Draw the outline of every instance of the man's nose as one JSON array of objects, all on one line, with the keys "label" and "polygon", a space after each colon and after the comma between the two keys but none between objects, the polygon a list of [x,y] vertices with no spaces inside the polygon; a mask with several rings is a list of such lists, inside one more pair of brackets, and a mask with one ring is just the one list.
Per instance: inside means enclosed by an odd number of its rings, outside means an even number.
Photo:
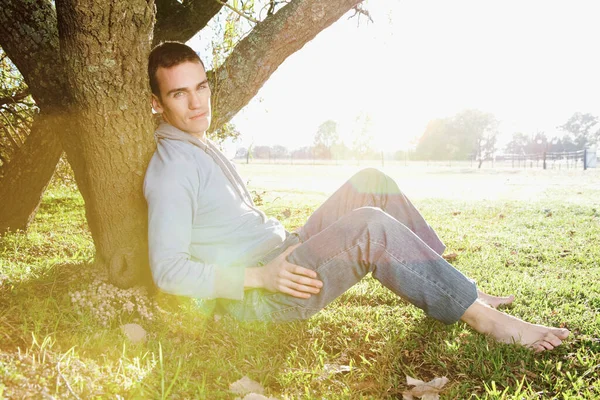
[{"label": "man's nose", "polygon": [[190,97],[189,98],[189,108],[191,109],[195,109],[200,107],[201,105],[201,96],[200,94],[196,92],[192,92]]}]

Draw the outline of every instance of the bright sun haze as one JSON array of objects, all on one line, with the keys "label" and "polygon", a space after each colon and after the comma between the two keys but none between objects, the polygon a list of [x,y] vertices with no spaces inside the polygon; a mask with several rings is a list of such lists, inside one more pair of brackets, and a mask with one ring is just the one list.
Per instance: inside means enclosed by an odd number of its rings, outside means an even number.
[{"label": "bright sun haze", "polygon": [[[375,147],[387,150],[403,149],[423,132],[428,120],[452,116],[468,107],[494,114],[501,123],[499,145],[508,141],[514,132],[535,133],[543,130],[549,138],[558,133],[556,127],[565,123],[575,111],[600,115],[600,74],[596,72],[597,47],[596,18],[600,11],[600,3],[593,1],[552,2],[536,1],[521,2],[512,0],[494,3],[467,0],[447,1],[411,1],[365,2],[374,22],[370,24],[365,17],[348,19],[349,13],[287,59],[265,84],[258,94],[232,121],[242,134],[242,145],[283,145],[291,149],[311,145],[319,124],[331,119],[337,122],[340,137],[349,145],[362,130],[357,122],[368,117]],[[201,51],[206,45],[201,41],[192,44]]]}]

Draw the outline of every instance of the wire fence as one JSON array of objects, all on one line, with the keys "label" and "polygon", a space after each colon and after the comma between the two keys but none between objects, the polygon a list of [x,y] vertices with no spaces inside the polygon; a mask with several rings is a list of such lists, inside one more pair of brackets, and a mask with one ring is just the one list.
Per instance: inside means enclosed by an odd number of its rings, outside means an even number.
[{"label": "wire fence", "polygon": [[417,160],[407,154],[403,159],[382,157],[378,159],[354,159],[346,160],[336,159],[296,158],[290,157],[272,158],[239,158],[235,161],[240,163],[261,164],[323,165],[349,165],[372,166],[387,166],[385,165],[420,167],[439,167],[480,168],[484,169],[497,168],[522,169],[584,169],[596,167],[596,152],[587,149],[573,152],[548,152],[525,154],[505,154],[496,156],[491,159],[486,159],[480,166],[479,161],[474,158],[467,160]]},{"label": "wire fence", "polygon": [[595,163],[590,162],[595,159],[596,153],[586,149],[583,150],[568,152],[548,152],[528,154],[507,154],[502,156],[502,161],[505,167],[508,163],[513,168],[532,168],[555,169],[586,169],[589,167],[595,167]]}]

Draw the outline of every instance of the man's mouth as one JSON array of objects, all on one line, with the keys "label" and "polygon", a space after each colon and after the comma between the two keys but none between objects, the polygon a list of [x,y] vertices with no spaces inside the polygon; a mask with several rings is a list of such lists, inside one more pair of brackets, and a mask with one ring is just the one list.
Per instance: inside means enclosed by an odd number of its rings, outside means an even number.
[{"label": "man's mouth", "polygon": [[197,119],[203,118],[207,116],[207,115],[206,111],[205,113],[198,114],[191,117],[190,119],[194,120]]}]

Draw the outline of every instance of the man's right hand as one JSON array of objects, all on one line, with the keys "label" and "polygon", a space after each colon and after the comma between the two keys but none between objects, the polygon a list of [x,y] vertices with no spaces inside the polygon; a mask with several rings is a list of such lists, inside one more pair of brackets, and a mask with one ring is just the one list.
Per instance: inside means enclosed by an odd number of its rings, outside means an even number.
[{"label": "man's right hand", "polygon": [[314,271],[288,262],[286,258],[299,244],[287,249],[281,254],[263,267],[247,268],[245,286],[248,287],[261,287],[273,292],[281,292],[299,298],[309,299],[312,294],[318,294],[323,285],[322,281],[316,279],[318,274]]}]

